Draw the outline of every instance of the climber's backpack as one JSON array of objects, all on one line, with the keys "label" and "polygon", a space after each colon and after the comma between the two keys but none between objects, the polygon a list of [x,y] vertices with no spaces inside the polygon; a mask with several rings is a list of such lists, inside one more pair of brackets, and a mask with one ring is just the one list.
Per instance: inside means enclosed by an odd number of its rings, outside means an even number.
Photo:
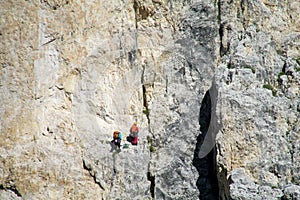
[{"label": "climber's backpack", "polygon": [[119,139],[119,132],[115,131],[113,137],[115,139]]}]

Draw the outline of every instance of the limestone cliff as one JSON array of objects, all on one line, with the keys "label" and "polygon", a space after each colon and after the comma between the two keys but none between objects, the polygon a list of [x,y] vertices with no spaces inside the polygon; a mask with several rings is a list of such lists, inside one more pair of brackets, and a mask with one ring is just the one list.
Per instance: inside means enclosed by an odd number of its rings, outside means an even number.
[{"label": "limestone cliff", "polygon": [[[76,0],[10,0],[1,2],[0,15],[0,77],[0,199],[205,199],[300,199],[300,48],[300,2],[296,0],[279,1],[275,0],[116,0],[107,1]],[[135,120],[140,128],[138,145],[125,148],[125,139],[129,134],[129,128]],[[115,129],[124,133],[121,151],[114,151],[110,143]]]}]

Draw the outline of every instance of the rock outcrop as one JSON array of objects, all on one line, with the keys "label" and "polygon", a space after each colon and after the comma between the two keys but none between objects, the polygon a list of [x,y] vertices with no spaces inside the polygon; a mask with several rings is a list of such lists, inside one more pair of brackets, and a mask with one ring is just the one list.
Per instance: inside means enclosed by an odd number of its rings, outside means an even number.
[{"label": "rock outcrop", "polygon": [[[1,2],[0,45],[0,76],[0,199],[271,199],[300,199],[299,187],[300,173],[300,93],[300,2],[291,0],[284,1],[266,0],[243,1],[231,0],[128,0],[118,1],[42,0],[38,1],[20,0]],[[125,141],[130,127],[135,120],[140,128],[139,145],[133,146]],[[122,151],[116,151],[110,143],[114,129],[123,132]]]}]

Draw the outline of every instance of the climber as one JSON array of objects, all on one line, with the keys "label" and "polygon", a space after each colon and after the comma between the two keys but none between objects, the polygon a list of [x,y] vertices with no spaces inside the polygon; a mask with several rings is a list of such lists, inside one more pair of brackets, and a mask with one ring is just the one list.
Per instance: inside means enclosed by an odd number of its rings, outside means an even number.
[{"label": "climber", "polygon": [[113,134],[113,140],[110,142],[120,149],[122,137],[122,133],[120,131],[116,130],[115,130]]},{"label": "climber", "polygon": [[128,137],[127,136],[127,140],[129,143],[130,141],[132,145],[137,145],[138,143],[138,137],[139,129],[136,122],[134,122],[130,129],[130,133]]}]

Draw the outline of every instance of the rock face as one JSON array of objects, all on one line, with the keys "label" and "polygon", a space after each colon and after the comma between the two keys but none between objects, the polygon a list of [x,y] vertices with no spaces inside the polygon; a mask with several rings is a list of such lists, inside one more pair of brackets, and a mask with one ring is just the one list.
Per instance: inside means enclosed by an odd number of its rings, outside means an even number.
[{"label": "rock face", "polygon": [[[222,57],[222,63],[218,67],[216,74],[217,87],[219,91],[218,106],[223,129],[217,135],[218,156],[217,154],[218,166],[228,175],[233,174],[235,169],[242,168],[246,172],[239,175],[246,174],[254,188],[245,190],[243,184],[248,187],[248,183],[234,179],[229,188],[233,199],[280,199],[286,185],[291,184],[299,185],[299,148],[299,91],[300,87],[299,60],[299,19],[295,17],[299,12],[299,8],[295,9],[299,2],[291,1],[286,2],[262,1],[244,1],[236,7],[226,3],[221,3],[221,9],[230,11],[228,15],[221,15]],[[240,21],[232,21],[234,15],[241,15]],[[300,199],[296,195],[293,199]]]},{"label": "rock face", "polygon": [[[0,76],[0,199],[231,199],[300,199],[299,189],[300,171],[300,93],[300,2],[293,0],[283,1],[261,0],[248,1],[226,0],[134,0],[114,1],[38,0],[1,1],[0,45]],[[133,146],[125,141],[130,127],[135,120],[140,128],[139,145]],[[114,129],[123,132],[122,151],[116,151],[110,143]]]}]

